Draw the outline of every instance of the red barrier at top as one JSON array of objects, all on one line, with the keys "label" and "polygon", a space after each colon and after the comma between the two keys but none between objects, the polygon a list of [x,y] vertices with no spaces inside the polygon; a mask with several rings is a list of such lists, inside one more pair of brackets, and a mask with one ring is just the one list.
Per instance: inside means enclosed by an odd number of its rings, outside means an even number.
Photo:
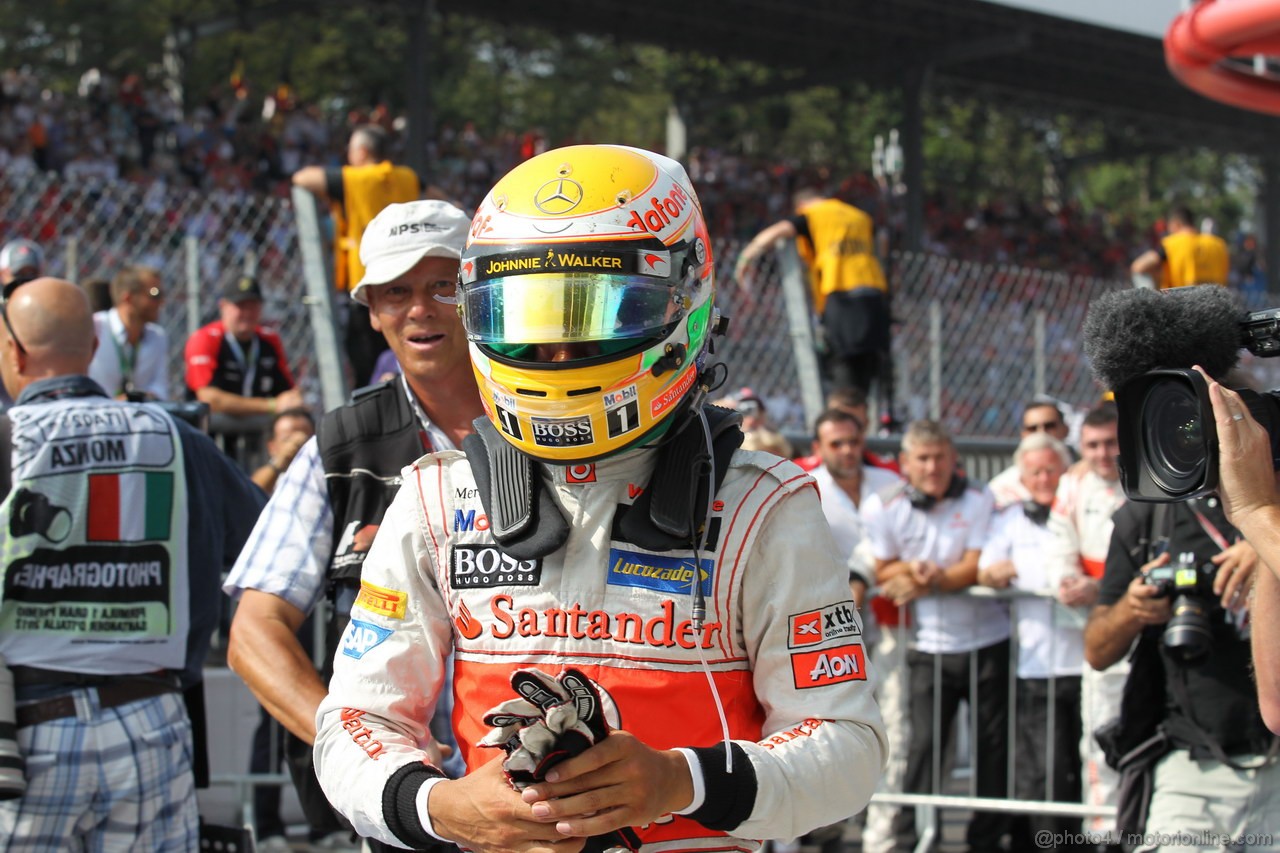
[{"label": "red barrier at top", "polygon": [[1280,56],[1280,0],[1233,0],[1226,2],[1204,0],[1174,19],[1166,34],[1164,42],[1166,62],[1171,72],[1181,83],[1207,97],[1244,109],[1280,115],[1280,80],[1251,73],[1222,63],[1226,57],[1249,58],[1258,54]]}]

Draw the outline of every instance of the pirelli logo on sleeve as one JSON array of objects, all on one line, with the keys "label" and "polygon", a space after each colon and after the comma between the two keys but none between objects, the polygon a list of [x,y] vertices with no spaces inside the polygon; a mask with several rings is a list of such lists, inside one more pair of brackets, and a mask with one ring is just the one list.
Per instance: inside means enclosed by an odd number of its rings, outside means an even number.
[{"label": "pirelli logo on sleeve", "polygon": [[394,619],[403,619],[406,612],[407,596],[404,592],[381,587],[366,581],[362,580],[359,593],[354,604],[371,613]]}]

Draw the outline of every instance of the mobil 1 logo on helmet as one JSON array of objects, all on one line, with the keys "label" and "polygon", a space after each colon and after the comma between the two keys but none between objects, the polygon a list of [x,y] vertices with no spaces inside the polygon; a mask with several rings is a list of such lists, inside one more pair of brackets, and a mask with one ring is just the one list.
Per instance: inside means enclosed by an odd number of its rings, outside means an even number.
[{"label": "mobil 1 logo on helmet", "polygon": [[606,410],[606,421],[609,437],[613,439],[640,426],[637,385],[632,384],[616,391],[605,393],[603,399]]},{"label": "mobil 1 logo on helmet", "polygon": [[533,442],[538,445],[548,447],[566,447],[590,445],[594,440],[589,415],[574,418],[554,419],[530,417]]},{"label": "mobil 1 logo on helmet", "polygon": [[498,547],[490,545],[450,545],[450,582],[455,589],[503,586],[531,586],[539,584],[542,564],[540,558],[529,560],[519,560],[501,551]]}]

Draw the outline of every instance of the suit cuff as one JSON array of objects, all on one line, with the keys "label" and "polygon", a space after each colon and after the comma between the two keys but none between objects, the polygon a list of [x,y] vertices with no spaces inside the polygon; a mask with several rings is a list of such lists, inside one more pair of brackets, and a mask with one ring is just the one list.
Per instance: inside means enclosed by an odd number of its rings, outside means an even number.
[{"label": "suit cuff", "polygon": [[693,791],[693,797],[691,803],[685,808],[672,813],[679,815],[686,816],[701,808],[705,800],[706,789],[699,756],[694,750],[686,748],[676,748],[676,751],[684,756],[688,764],[692,781]]},{"label": "suit cuff", "polygon": [[448,842],[448,840],[439,835],[435,830],[429,814],[428,803],[430,792],[435,785],[446,780],[441,777],[434,777],[425,780],[416,795],[416,804],[419,821],[424,831],[432,837],[444,842]]}]

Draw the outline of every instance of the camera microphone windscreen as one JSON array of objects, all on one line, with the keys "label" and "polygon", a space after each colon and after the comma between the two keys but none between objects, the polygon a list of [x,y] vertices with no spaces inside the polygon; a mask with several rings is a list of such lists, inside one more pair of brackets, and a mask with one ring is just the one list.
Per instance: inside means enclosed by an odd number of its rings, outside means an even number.
[{"label": "camera microphone windscreen", "polygon": [[1091,303],[1083,327],[1083,346],[1095,377],[1106,388],[1114,390],[1131,378],[1155,369],[1189,368],[1197,364],[1219,380],[1237,364],[1241,345],[1240,322],[1245,315],[1244,309],[1226,288],[1216,285],[1200,285],[1161,291],[1135,288],[1106,294]]}]

